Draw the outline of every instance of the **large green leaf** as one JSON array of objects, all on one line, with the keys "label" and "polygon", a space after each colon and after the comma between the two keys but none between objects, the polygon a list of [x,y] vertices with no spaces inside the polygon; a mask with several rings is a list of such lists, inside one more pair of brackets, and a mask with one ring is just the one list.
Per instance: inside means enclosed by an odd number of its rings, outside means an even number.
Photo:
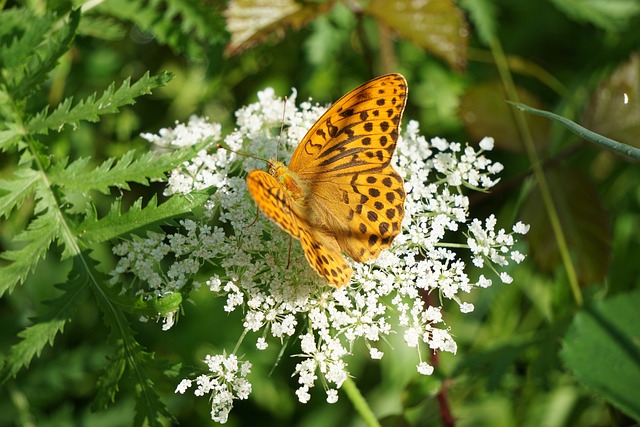
[{"label": "large green leaf", "polygon": [[561,356],[567,366],[581,383],[594,391],[632,417],[640,421],[640,349],[640,289],[630,293],[616,296],[607,300],[595,303],[578,312],[565,337]]},{"label": "large green leaf", "polygon": [[[597,191],[589,177],[576,169],[563,168],[549,171],[546,176],[554,202],[555,207],[575,265],[580,283],[591,283],[603,280],[607,272],[611,256],[611,233],[609,221]],[[538,190],[531,192],[523,207],[522,220],[531,225],[532,232],[528,237],[531,244],[532,255],[538,267],[547,272],[553,272],[560,264],[560,256],[553,232],[540,194]]]}]

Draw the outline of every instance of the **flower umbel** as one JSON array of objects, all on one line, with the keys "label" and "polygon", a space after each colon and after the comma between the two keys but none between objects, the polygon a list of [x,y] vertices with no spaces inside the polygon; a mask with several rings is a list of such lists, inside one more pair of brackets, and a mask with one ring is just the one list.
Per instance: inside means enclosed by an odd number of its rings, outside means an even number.
[{"label": "flower umbel", "polygon": [[[457,345],[444,322],[441,307],[427,304],[423,297],[434,292],[443,300],[453,300],[464,314],[473,311],[473,305],[462,300],[472,289],[490,287],[492,275],[507,284],[512,280],[505,270],[511,263],[520,263],[524,257],[515,247],[514,235],[527,233],[527,226],[517,223],[512,232],[497,229],[494,215],[483,221],[469,217],[469,201],[463,190],[486,191],[496,184],[501,165],[484,156],[494,146],[491,138],[482,139],[478,148],[437,138],[428,141],[420,135],[418,122],[410,121],[399,139],[394,160],[396,169],[404,176],[407,195],[402,233],[395,238],[394,245],[373,262],[354,264],[351,285],[341,289],[332,288],[308,265],[299,245],[294,242],[289,255],[289,236],[261,214],[258,218],[243,177],[249,170],[266,167],[258,159],[241,157],[225,149],[205,151],[171,175],[166,193],[188,193],[211,185],[216,190],[205,207],[207,214],[201,221],[183,220],[183,230],[165,235],[149,234],[148,238],[121,243],[114,250],[121,258],[113,274],[115,280],[122,274],[133,274],[160,298],[165,292],[176,292],[194,284],[195,272],[202,273],[207,266],[214,266],[206,283],[213,294],[225,299],[224,310],[243,312],[244,337],[254,332],[257,351],[294,336],[301,349],[293,352],[300,360],[293,373],[299,384],[296,394],[300,402],[306,403],[319,379],[331,404],[339,398],[337,392],[349,374],[347,361],[356,340],[365,342],[372,360],[384,357],[383,339],[393,333],[400,333],[408,347],[416,350],[416,371],[429,376],[434,370],[423,358],[424,350],[456,353]],[[297,106],[295,90],[286,104],[269,89],[258,94],[259,101],[236,112],[236,129],[223,138],[224,146],[265,158],[278,157],[286,162],[305,133],[325,109],[306,101]],[[234,399],[245,399],[251,388],[245,377],[249,370],[226,364],[235,355],[209,355],[205,361],[211,373],[197,377],[196,395],[210,395],[213,419],[222,423],[226,421]],[[178,146],[203,139],[222,140],[220,126],[194,117],[178,131],[162,130],[159,136],[146,136],[149,141],[167,146]],[[465,263],[458,255],[467,250],[476,266],[488,269],[475,283],[467,276]],[[449,233],[463,233],[467,238],[467,245],[447,243]],[[185,378],[176,391],[182,392],[193,383]],[[285,132],[280,135],[283,109]],[[192,140],[187,136],[193,127]]]},{"label": "flower umbel", "polygon": [[[194,392],[196,396],[210,395],[212,408],[211,415],[212,420],[221,423],[225,423],[232,408],[234,399],[247,399],[252,389],[251,383],[245,379],[250,372],[252,366],[250,362],[240,362],[236,356],[223,354],[224,355],[207,355],[204,361],[211,373],[199,375],[196,379],[197,386]],[[176,387],[176,393],[184,394],[186,390],[192,386],[192,380],[184,379]]]}]

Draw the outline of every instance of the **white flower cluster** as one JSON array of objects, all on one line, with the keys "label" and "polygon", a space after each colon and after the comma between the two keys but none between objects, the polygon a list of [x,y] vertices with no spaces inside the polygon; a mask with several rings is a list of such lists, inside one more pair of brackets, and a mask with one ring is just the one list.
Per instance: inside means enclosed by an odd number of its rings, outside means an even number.
[{"label": "white flower cluster", "polygon": [[[486,268],[506,283],[512,281],[504,269],[512,261],[518,264],[524,256],[513,249],[516,242],[512,234],[525,234],[527,227],[519,223],[511,233],[495,229],[496,222],[493,216],[483,222],[469,217],[469,201],[462,188],[485,191],[497,183],[494,175],[503,168],[483,155],[493,147],[493,139],[485,138],[477,149],[437,138],[428,141],[420,135],[418,123],[410,120],[399,140],[394,160],[396,168],[404,176],[407,195],[402,232],[391,247],[370,263],[353,265],[354,271],[350,285],[342,289],[331,288],[308,264],[297,241],[291,247],[289,236],[256,210],[243,177],[246,171],[266,167],[264,162],[251,157],[243,157],[224,149],[202,154],[172,174],[167,193],[188,193],[208,185],[217,187],[208,204],[208,221],[215,220],[215,227],[193,221],[183,221],[184,232],[165,236],[150,235],[148,242],[125,242],[118,246],[116,253],[122,257],[114,273],[115,278],[124,273],[136,275],[155,289],[162,284],[171,292],[183,285],[199,266],[215,265],[206,283],[213,293],[225,298],[225,311],[242,310],[245,332],[256,332],[256,349],[263,350],[272,342],[296,336],[300,342],[300,360],[295,369],[299,385],[296,394],[300,402],[308,402],[312,388],[320,377],[330,403],[337,401],[337,392],[349,374],[347,358],[356,339],[364,341],[373,360],[385,356],[381,343],[389,334],[401,332],[407,346],[417,351],[417,372],[428,376],[434,371],[421,354],[426,350],[456,352],[456,344],[444,322],[441,307],[425,301],[433,291],[441,299],[455,300],[463,313],[473,311],[473,305],[461,300],[460,295],[477,288],[486,288],[493,282],[483,275],[474,284],[465,272],[466,265],[457,252],[468,251],[476,266]],[[269,89],[258,94],[259,101],[236,112],[237,128],[223,139],[223,145],[235,151],[244,150],[252,155],[287,160],[302,137],[324,110],[308,101],[295,106],[295,91],[286,104]],[[187,140],[188,130],[194,126],[194,143],[203,138],[221,139],[219,127],[211,123],[209,135],[201,130],[207,128],[201,118],[192,118],[183,131],[175,132],[176,146]],[[224,421],[232,403],[215,388],[210,388],[215,420]],[[468,239],[466,245],[446,243],[447,232],[463,233]],[[164,145],[171,145],[170,131],[163,130],[160,135]],[[285,131],[280,132],[284,112]]]},{"label": "white flower cluster", "polygon": [[[208,368],[210,373],[200,375],[195,379],[197,386],[194,392],[196,396],[210,396],[212,408],[211,415],[212,420],[221,423],[226,423],[235,399],[247,399],[252,389],[251,383],[245,378],[250,372],[252,366],[250,362],[240,362],[236,356],[223,354],[224,355],[207,355],[204,361]],[[192,386],[193,380],[183,379],[176,388],[176,393],[184,394]]]}]

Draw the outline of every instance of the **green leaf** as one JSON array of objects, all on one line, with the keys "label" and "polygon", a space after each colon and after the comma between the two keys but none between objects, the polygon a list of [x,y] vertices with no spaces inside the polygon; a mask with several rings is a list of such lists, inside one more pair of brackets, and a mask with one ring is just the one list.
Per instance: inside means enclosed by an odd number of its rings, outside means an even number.
[{"label": "green leaf", "polygon": [[453,69],[460,70],[465,68],[467,60],[468,28],[462,12],[452,0],[434,0],[419,2],[412,0],[398,0],[391,2],[384,0],[372,0],[365,11],[373,15],[404,37],[413,41],[423,48],[445,60]]},{"label": "green leaf", "polygon": [[6,191],[8,194],[0,196],[0,216],[4,216],[8,218],[13,209],[22,203],[24,199],[32,194],[39,183],[40,176],[37,172],[31,169],[25,169],[23,168],[16,171],[14,176],[9,180],[4,180],[0,179],[0,194]]},{"label": "green leaf", "polygon": [[[576,169],[563,168],[549,171],[546,176],[562,228],[565,234],[576,268],[579,281],[584,284],[602,281],[606,276],[611,258],[611,231],[609,221],[598,192],[588,176]],[[531,246],[532,255],[537,265],[545,272],[552,273],[560,263],[560,256],[551,226],[545,211],[539,207],[544,205],[538,189],[531,192],[522,209],[522,221],[529,224],[535,232],[528,235]]]},{"label": "green leaf", "polygon": [[143,31],[150,33],[161,43],[168,45],[178,54],[187,54],[190,58],[201,59],[212,59],[220,55],[223,43],[227,40],[224,24],[218,5],[214,3],[204,3],[199,0],[155,0],[150,2],[135,0],[111,0],[107,2],[102,2],[94,9],[98,12],[104,13],[135,24]]},{"label": "green leaf", "polygon": [[4,69],[5,77],[10,79],[12,75],[16,75],[16,71],[22,72],[22,67],[37,51],[38,46],[42,43],[47,33],[51,28],[55,17],[52,13],[48,12],[40,16],[27,9],[10,9],[1,13],[0,16],[1,39],[7,40],[11,37],[11,43],[0,48],[0,68]]},{"label": "green leaf", "polygon": [[69,13],[69,21],[61,26],[48,37],[44,39],[44,43],[38,46],[31,61],[27,63],[23,74],[13,79],[8,85],[9,91],[15,99],[26,98],[31,93],[36,91],[48,76],[50,71],[54,69],[60,57],[68,51],[75,36],[80,19],[80,9]]},{"label": "green leaf", "polygon": [[[64,292],[58,297],[46,303],[50,308],[47,314],[36,319],[35,323],[17,334],[22,340],[10,348],[0,375],[0,381],[4,382],[13,377],[24,367],[28,367],[34,356],[39,356],[43,348],[48,344],[52,346],[57,335],[62,332],[65,325],[69,322],[79,305],[78,301],[82,296],[87,288],[87,279],[86,275],[75,273],[65,284],[56,286]],[[78,262],[74,271],[79,272],[83,269],[78,267]]]},{"label": "green leaf", "polygon": [[550,112],[541,110],[519,103],[509,102],[514,106],[524,111],[537,115],[542,116],[561,123],[570,130],[586,140],[593,142],[636,159],[640,159],[640,149],[619,142],[605,137],[587,129],[566,118]]},{"label": "green leaf", "polygon": [[149,93],[155,88],[166,85],[173,77],[170,73],[166,72],[150,77],[148,72],[131,86],[130,79],[126,79],[118,89],[114,91],[115,85],[111,84],[98,100],[94,94],[72,107],[72,98],[65,99],[49,116],[47,107],[27,123],[28,131],[37,134],[47,134],[49,130],[61,131],[64,126],[69,125],[76,127],[80,121],[98,122],[100,115],[117,113],[120,107],[134,103],[136,98]]},{"label": "green leaf", "polygon": [[[22,136],[18,130],[14,129],[8,129],[4,130],[0,130],[0,151],[4,152],[8,151],[15,146],[22,140]],[[6,123],[5,125],[11,125]]]},{"label": "green leaf", "polygon": [[174,217],[183,215],[204,204],[208,197],[206,193],[192,193],[186,196],[174,195],[161,205],[157,205],[157,200],[155,196],[148,202],[146,206],[142,208],[142,199],[138,199],[126,213],[120,213],[120,200],[116,201],[112,206],[109,215],[99,220],[89,219],[78,226],[82,245],[87,249],[98,243],[108,241],[145,226],[167,220]]},{"label": "green leaf", "polygon": [[128,189],[127,182],[134,182],[147,185],[149,179],[164,179],[167,172],[177,167],[194,156],[201,145],[193,147],[188,147],[172,152],[159,155],[151,151],[135,159],[136,151],[128,151],[118,160],[111,158],[105,161],[95,169],[87,169],[86,167],[90,159],[86,158],[79,159],[67,166],[65,162],[62,162],[51,169],[50,178],[51,182],[62,187],[67,191],[81,190],[80,191],[96,190],[108,195],[109,187],[116,187]]},{"label": "green leaf", "polygon": [[133,424],[142,426],[147,419],[148,425],[161,426],[160,416],[171,417],[170,413],[160,400],[155,390],[153,382],[149,376],[148,370],[157,368],[153,354],[146,352],[142,346],[135,340],[134,334],[123,312],[114,302],[117,298],[112,295],[113,290],[105,287],[97,281],[94,285],[94,293],[104,318],[105,323],[111,331],[109,338],[116,347],[114,354],[109,357],[109,363],[98,380],[98,394],[93,406],[101,409],[106,408],[108,404],[114,401],[123,374],[127,369],[136,385],[136,415]]},{"label": "green leaf", "polygon": [[594,303],[586,307],[577,313],[564,339],[561,357],[566,365],[574,374],[579,381],[636,420],[640,422],[640,400],[637,393],[640,388],[640,310],[640,291],[636,290],[630,293],[618,295],[607,300]]},{"label": "green leaf", "polygon": [[568,16],[576,20],[593,24],[605,30],[612,32],[622,32],[628,25],[630,20],[640,12],[640,3],[636,0],[551,0],[555,5]]},{"label": "green leaf", "polygon": [[0,254],[0,258],[11,262],[7,265],[0,266],[0,297],[8,290],[11,291],[15,285],[24,281],[29,273],[35,269],[38,263],[45,255],[52,242],[58,237],[59,229],[59,224],[54,213],[50,210],[45,213],[35,218],[29,225],[28,229],[24,231],[15,237],[13,243],[18,244],[25,244],[20,249],[8,250]]}]

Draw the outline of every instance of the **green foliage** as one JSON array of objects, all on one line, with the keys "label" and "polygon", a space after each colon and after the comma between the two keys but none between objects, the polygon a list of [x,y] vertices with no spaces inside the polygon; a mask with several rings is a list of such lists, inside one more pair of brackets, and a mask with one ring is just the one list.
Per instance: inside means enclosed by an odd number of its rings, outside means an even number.
[{"label": "green foliage", "polygon": [[[640,325],[637,321],[637,308],[640,303],[640,291],[636,290],[630,293],[619,295],[606,301],[600,301],[590,305],[577,313],[565,337],[562,353],[563,360],[581,382],[635,418],[640,419],[640,402],[636,397],[638,384],[640,384],[640,344],[637,339],[640,334]],[[611,369],[603,370],[593,369],[594,365],[607,366]]]},{"label": "green foliage", "polygon": [[640,13],[640,5],[637,1],[633,0],[552,0],[552,2],[570,16],[575,19],[593,24],[608,31],[616,32],[625,30],[632,18]]},{"label": "green foliage", "polygon": [[[232,129],[233,111],[270,85],[281,95],[296,87],[300,98],[328,102],[378,73],[401,71],[409,81],[409,101],[405,118],[419,120],[427,135],[472,142],[493,135],[505,172],[495,192],[472,202],[475,213],[525,219],[532,224],[525,263],[512,273],[515,283],[470,295],[474,314],[444,313],[459,345],[456,357],[443,356],[433,377],[415,375],[415,359],[393,343],[378,365],[369,363],[356,347],[350,369],[375,416],[391,425],[443,425],[446,410],[461,425],[627,426],[639,422],[637,402],[629,398],[638,388],[637,310],[640,242],[640,172],[634,159],[582,140],[640,146],[639,3],[635,0],[558,0],[538,1],[480,0],[416,2],[400,1],[349,1],[191,0],[73,0],[74,11],[64,9],[67,2],[0,2],[0,320],[3,324],[0,424],[51,423],[165,425],[175,416],[182,425],[208,425],[210,408],[186,396],[174,396],[176,360],[188,365],[208,350],[233,347],[243,329],[238,319],[225,313],[208,292],[175,293],[163,296],[133,293],[136,283],[111,283],[112,245],[120,239],[177,226],[176,219],[191,215],[209,197],[206,193],[164,198],[157,182],[204,146],[171,152],[153,152],[135,135],[156,130],[199,113]],[[294,400],[287,357],[274,364],[280,349],[271,347],[262,353],[243,347],[255,363],[254,394],[230,420],[237,425],[344,425],[361,421],[345,395],[333,406],[316,397],[303,407]],[[170,332],[136,320],[180,309],[181,319]],[[545,116],[519,115],[506,100],[532,106]],[[530,172],[537,164],[550,188],[550,204],[540,192],[540,177]],[[574,268],[575,289],[567,273]],[[561,248],[557,227],[567,245]]]},{"label": "green foliage", "polygon": [[224,30],[224,24],[217,5],[195,0],[153,0],[149,1],[133,0],[112,0],[101,3],[94,12],[116,17],[120,19],[133,22],[143,30],[153,34],[160,42],[169,46],[177,53],[184,53],[194,59],[205,60],[207,56],[214,55],[222,49],[223,44],[227,39]]},{"label": "green foliage", "polygon": [[[147,187],[151,180],[164,179],[168,172],[193,156],[197,152],[192,148],[159,154],[150,152],[139,154],[132,150],[117,158],[110,157],[98,162],[96,158],[59,156],[54,148],[86,122],[94,123],[135,103],[139,98],[168,83],[173,76],[165,72],[154,75],[146,72],[132,82],[129,76],[120,84],[112,83],[98,97],[95,93],[77,102],[70,96],[53,106],[46,102],[46,89],[57,66],[69,52],[80,27],[81,14],[79,9],[65,13],[46,12],[39,14],[26,8],[15,8],[0,13],[0,149],[14,162],[4,173],[0,183],[0,216],[10,220],[19,218],[23,226],[2,240],[6,248],[0,255],[0,295],[14,293],[17,286],[25,284],[42,265],[45,257],[58,256],[60,261],[71,258],[73,266],[57,289],[56,295],[46,301],[47,313],[38,316],[18,334],[19,341],[11,346],[6,354],[0,375],[4,383],[9,382],[41,355],[47,345],[52,346],[86,300],[89,289],[102,314],[113,350],[96,386],[97,404],[102,409],[114,401],[127,371],[135,387],[136,424],[161,425],[161,417],[170,417],[154,388],[149,372],[162,369],[136,339],[122,306],[123,296],[113,292],[107,278],[100,273],[98,262],[87,255],[102,244],[130,233],[187,213],[195,206],[204,202],[204,196],[176,197],[159,204],[155,196],[144,205],[138,196],[128,210],[122,211],[123,193],[113,198],[111,211],[102,212],[100,199],[91,196],[98,194],[109,196],[112,189],[130,190],[132,182]],[[134,307],[141,296],[130,295],[129,305]],[[113,26],[105,32],[114,35]]]}]

